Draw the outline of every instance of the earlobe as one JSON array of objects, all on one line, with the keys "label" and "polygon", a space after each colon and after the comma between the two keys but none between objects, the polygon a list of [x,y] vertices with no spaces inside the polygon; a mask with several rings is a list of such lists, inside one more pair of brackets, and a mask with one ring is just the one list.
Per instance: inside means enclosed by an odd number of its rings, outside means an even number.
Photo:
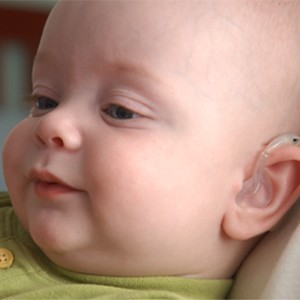
[{"label": "earlobe", "polygon": [[300,138],[293,134],[289,134],[277,138],[270,143],[262,153],[259,159],[253,176],[245,180],[242,188],[228,209],[223,219],[222,227],[224,232],[231,238],[241,240],[246,240],[261,234],[269,230],[276,225],[294,203],[299,195],[300,177],[300,148],[298,147]]}]

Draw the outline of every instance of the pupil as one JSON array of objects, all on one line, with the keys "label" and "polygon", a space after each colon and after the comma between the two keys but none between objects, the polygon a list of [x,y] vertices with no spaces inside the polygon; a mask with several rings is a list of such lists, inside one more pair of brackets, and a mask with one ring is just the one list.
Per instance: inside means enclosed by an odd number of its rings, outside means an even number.
[{"label": "pupil", "polygon": [[54,101],[45,97],[40,97],[37,102],[37,107],[40,109],[48,109],[56,107],[57,105]]},{"label": "pupil", "polygon": [[124,108],[122,107],[118,107],[116,110],[116,114],[117,118],[123,119],[127,119],[132,117],[132,113],[128,111]]},{"label": "pupil", "polygon": [[127,114],[125,110],[121,107],[119,107],[116,112],[118,117],[121,118],[127,117],[126,116]]}]

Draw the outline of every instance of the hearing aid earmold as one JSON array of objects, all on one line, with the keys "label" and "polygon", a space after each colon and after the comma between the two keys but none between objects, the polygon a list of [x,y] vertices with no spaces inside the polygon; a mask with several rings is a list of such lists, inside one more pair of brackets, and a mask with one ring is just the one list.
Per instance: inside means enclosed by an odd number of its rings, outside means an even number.
[{"label": "hearing aid earmold", "polygon": [[265,207],[269,204],[272,198],[273,194],[273,188],[272,183],[269,177],[266,173],[265,169],[266,161],[272,152],[285,145],[291,145],[300,146],[300,137],[294,134],[284,134],[286,135],[281,135],[276,138],[269,143],[261,154],[261,155],[255,168],[254,175],[250,178],[244,181],[243,188],[237,196],[236,200],[238,205],[242,207],[248,207],[246,206],[256,207],[260,208]]}]

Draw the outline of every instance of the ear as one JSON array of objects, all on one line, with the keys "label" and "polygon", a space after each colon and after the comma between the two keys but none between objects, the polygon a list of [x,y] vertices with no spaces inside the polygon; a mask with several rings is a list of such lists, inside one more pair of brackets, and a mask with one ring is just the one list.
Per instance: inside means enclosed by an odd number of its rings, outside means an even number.
[{"label": "ear", "polygon": [[[224,215],[222,222],[222,229],[225,234],[232,239],[239,240],[246,240],[267,232],[277,224],[296,201],[300,193],[300,148],[293,145],[285,145],[270,154],[265,163],[260,185],[260,191],[247,198],[247,205],[242,205],[237,201],[238,195],[229,205]],[[267,205],[257,205],[257,203],[262,203],[265,201]],[[269,196],[270,199],[264,199]],[[267,192],[271,189],[271,193]]]}]

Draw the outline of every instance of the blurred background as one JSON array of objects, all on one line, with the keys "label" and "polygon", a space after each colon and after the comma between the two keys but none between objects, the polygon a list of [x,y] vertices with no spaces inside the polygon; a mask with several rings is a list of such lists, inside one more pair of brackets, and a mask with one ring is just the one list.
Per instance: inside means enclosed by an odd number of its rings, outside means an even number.
[{"label": "blurred background", "polygon": [[[28,115],[29,110],[25,103],[24,98],[31,93],[31,70],[32,64],[42,31],[44,25],[47,17],[56,0],[37,0],[33,1],[29,0],[0,0],[0,152],[2,155],[3,144],[6,137],[10,130],[22,119]],[[6,190],[2,169],[2,159],[0,159],[0,190]]]}]

